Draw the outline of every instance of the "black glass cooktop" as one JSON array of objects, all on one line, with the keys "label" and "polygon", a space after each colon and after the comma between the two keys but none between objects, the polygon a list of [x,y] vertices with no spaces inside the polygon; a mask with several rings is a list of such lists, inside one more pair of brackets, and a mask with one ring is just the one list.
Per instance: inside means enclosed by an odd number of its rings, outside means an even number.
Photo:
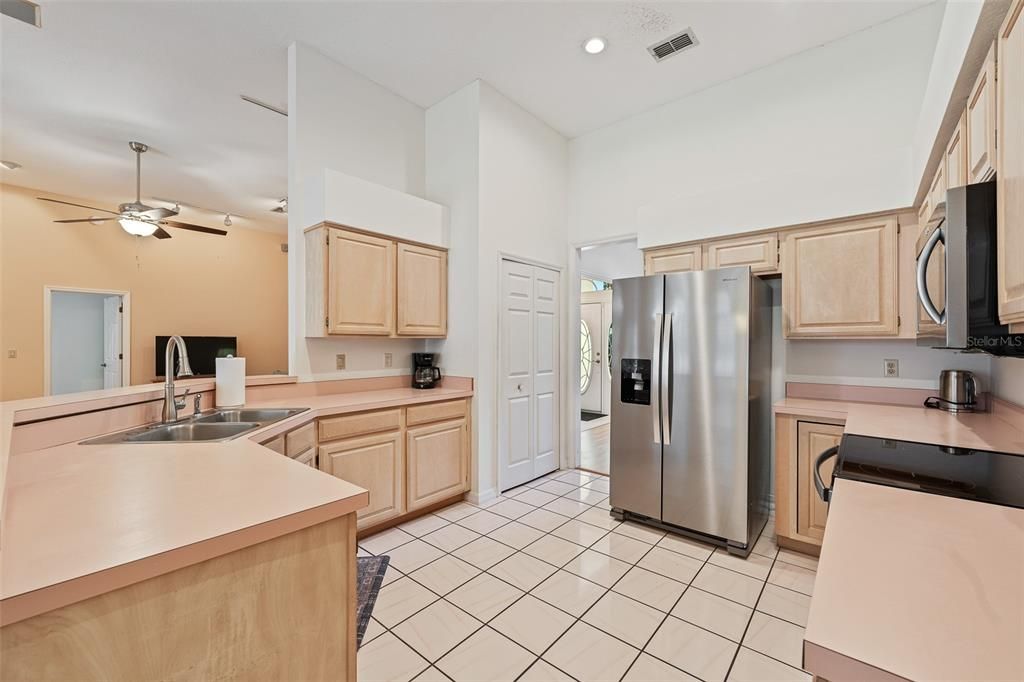
[{"label": "black glass cooktop", "polygon": [[842,439],[834,472],[835,477],[872,483],[1024,509],[1024,455],[959,448],[847,434]]}]

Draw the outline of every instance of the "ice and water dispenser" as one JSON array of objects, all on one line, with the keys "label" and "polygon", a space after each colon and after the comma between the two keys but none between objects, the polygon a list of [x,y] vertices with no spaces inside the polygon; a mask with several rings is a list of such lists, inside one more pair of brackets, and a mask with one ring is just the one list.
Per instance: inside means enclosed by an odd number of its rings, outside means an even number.
[{"label": "ice and water dispenser", "polygon": [[623,358],[621,362],[620,399],[623,403],[650,405],[651,377],[651,360]]}]

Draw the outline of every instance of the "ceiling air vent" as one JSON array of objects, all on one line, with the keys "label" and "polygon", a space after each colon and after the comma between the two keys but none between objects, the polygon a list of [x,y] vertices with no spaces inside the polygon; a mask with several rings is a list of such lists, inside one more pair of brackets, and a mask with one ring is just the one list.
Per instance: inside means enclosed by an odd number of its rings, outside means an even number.
[{"label": "ceiling air vent", "polygon": [[671,56],[699,44],[691,28],[688,28],[678,33],[673,35],[666,39],[648,47],[647,49],[654,59],[659,62]]}]

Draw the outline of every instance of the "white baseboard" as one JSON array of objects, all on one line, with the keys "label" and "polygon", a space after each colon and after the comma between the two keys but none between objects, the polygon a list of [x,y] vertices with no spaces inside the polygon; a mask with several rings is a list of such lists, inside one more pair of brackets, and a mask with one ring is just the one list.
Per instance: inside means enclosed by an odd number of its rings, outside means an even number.
[{"label": "white baseboard", "polygon": [[492,501],[498,497],[498,493],[496,489],[492,488],[485,491],[479,492],[471,492],[467,494],[467,501],[475,505],[483,504]]}]

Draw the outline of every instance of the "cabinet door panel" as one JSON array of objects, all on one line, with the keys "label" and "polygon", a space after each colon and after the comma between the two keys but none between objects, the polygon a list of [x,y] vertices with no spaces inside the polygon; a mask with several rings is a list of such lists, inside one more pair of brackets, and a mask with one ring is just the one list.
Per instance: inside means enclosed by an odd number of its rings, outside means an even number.
[{"label": "cabinet door panel", "polygon": [[783,247],[783,312],[784,332],[787,337],[828,337],[893,336],[898,333],[897,261],[898,251],[897,221],[895,217],[880,218],[796,231],[786,235]]},{"label": "cabinet door panel", "polygon": [[369,490],[369,505],[358,512],[358,528],[368,527],[405,513],[403,444],[400,430],[390,433],[341,441],[319,447],[319,466],[321,470]]},{"label": "cabinet door panel", "polygon": [[692,246],[668,247],[644,252],[645,274],[649,275],[662,273],[694,271],[702,268],[702,250],[700,245],[690,245]]},{"label": "cabinet door panel", "polygon": [[995,172],[996,126],[996,74],[995,47],[993,46],[968,98],[965,132],[967,150],[969,183],[977,183],[987,181]]},{"label": "cabinet door panel", "polygon": [[398,285],[397,308],[397,334],[409,336],[445,336],[447,332],[447,251],[399,243],[397,249],[397,277]]},{"label": "cabinet door panel", "polygon": [[998,102],[997,189],[999,314],[1003,323],[1024,323],[1024,0],[1015,0],[999,32],[997,59],[998,63],[997,96]]},{"label": "cabinet door panel", "polygon": [[394,331],[395,285],[395,243],[390,240],[339,229],[332,227],[329,231],[328,258],[328,331],[332,334],[365,335],[391,335]]},{"label": "cabinet door panel", "polygon": [[778,271],[778,235],[773,233],[742,238],[709,242],[705,247],[704,269],[710,269],[741,266],[749,266],[754,273],[770,273]]},{"label": "cabinet door panel", "polygon": [[967,185],[967,168],[966,145],[964,131],[966,127],[966,110],[953,132],[946,149],[944,158],[947,189]]},{"label": "cabinet door panel", "polygon": [[[819,540],[823,539],[828,506],[818,495],[814,483],[814,463],[819,454],[840,442],[844,426],[821,424],[809,422],[798,422],[797,506],[797,530],[799,534]],[[833,458],[823,464],[821,470],[823,480],[828,486],[835,460]]]},{"label": "cabinet door panel", "polygon": [[407,429],[408,510],[412,511],[459,494],[468,489],[468,428],[465,418]]},{"label": "cabinet door panel", "polygon": [[934,176],[929,190],[931,207],[933,212],[938,207],[945,204],[947,187],[946,183],[945,168],[945,163],[941,160]]}]

